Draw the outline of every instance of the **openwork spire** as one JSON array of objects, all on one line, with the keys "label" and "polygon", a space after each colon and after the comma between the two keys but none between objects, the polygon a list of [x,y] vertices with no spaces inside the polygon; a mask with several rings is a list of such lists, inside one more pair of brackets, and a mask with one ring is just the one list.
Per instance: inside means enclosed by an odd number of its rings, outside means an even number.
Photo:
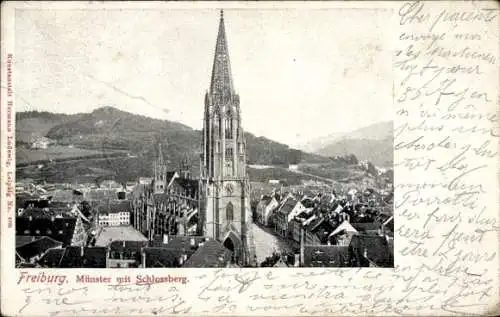
[{"label": "openwork spire", "polygon": [[219,27],[215,50],[212,74],[210,88],[210,92],[212,95],[229,96],[233,94],[233,85],[228,48],[225,30],[223,9],[221,10]]}]

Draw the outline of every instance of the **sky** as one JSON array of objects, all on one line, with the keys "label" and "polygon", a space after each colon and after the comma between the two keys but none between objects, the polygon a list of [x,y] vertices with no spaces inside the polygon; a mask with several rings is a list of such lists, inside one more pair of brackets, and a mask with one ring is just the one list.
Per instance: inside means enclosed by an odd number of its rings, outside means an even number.
[{"label": "sky", "polygon": [[[15,25],[14,90],[17,95],[16,111],[34,110],[69,113],[89,112],[101,106],[113,106],[119,109],[156,118],[177,121],[201,130],[205,93],[209,84],[219,20],[219,9],[178,9],[78,10],[74,9],[48,10],[16,10]],[[226,9],[224,13],[230,60],[235,88],[240,96],[243,126],[246,131],[294,146],[322,136],[351,131],[377,122],[393,120],[390,12],[382,10],[333,9],[325,10],[299,9]]]}]

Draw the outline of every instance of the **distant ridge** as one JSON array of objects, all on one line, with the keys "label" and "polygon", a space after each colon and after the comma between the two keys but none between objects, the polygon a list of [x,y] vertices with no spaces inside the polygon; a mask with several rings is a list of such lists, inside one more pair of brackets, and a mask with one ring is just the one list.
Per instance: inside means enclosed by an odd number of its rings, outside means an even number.
[{"label": "distant ridge", "polygon": [[378,166],[387,167],[392,167],[393,163],[393,122],[390,121],[376,123],[344,134],[334,134],[320,138],[315,139],[302,146],[300,148],[325,156],[332,156],[349,154],[353,154],[360,160],[368,160]]},{"label": "distant ridge", "polygon": [[[97,108],[90,113],[66,114],[33,111],[16,113],[16,134],[18,143],[28,143],[33,135],[45,136],[56,141],[60,144],[89,149],[118,149],[144,156],[147,161],[152,160],[156,154],[157,144],[160,142],[164,144],[165,154],[173,164],[178,164],[186,152],[194,165],[199,169],[199,156],[201,137],[201,131],[193,129],[188,126],[177,122],[152,118],[123,111],[111,106]],[[294,149],[284,144],[273,141],[264,137],[257,137],[250,133],[246,133],[249,163],[256,164],[296,164],[300,162],[326,162],[328,158]]]}]

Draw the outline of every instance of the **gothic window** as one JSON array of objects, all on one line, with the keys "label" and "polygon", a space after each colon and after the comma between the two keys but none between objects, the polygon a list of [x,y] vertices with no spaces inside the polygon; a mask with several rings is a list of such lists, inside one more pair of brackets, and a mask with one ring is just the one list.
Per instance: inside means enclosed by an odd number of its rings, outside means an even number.
[{"label": "gothic window", "polygon": [[226,160],[226,162],[224,164],[224,175],[226,176],[230,176],[232,175],[232,171],[233,165],[231,160]]},{"label": "gothic window", "polygon": [[219,118],[217,115],[216,115],[214,118],[214,132],[215,136],[220,136]]},{"label": "gothic window", "polygon": [[233,156],[233,148],[227,147],[225,150],[225,156],[226,160],[232,160]]},{"label": "gothic window", "polygon": [[225,138],[227,139],[231,139],[233,136],[233,127],[232,120],[231,118],[227,118],[226,120],[225,118]]},{"label": "gothic window", "polygon": [[233,220],[233,206],[231,202],[229,202],[226,207],[226,218],[227,222],[232,222]]}]

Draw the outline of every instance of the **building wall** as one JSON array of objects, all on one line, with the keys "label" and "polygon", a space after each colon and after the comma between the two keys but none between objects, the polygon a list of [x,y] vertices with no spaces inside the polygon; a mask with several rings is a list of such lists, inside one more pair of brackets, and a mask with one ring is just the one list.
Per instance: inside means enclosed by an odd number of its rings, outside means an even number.
[{"label": "building wall", "polygon": [[[251,242],[247,241],[247,226],[249,225],[251,213],[250,204],[246,190],[241,181],[234,181],[223,181],[217,182],[217,185],[208,185],[204,191],[207,193],[205,204],[206,208],[204,212],[206,221],[204,225],[205,230],[204,235],[212,238],[224,244],[224,239],[228,236],[231,231],[235,234],[230,237],[237,237],[238,241],[233,241],[234,246],[239,245],[244,248]],[[247,250],[234,250],[240,259]],[[228,217],[229,205],[232,204],[232,218]],[[232,190],[227,190],[227,184],[231,184]]]},{"label": "building wall", "polygon": [[278,202],[274,197],[269,204],[265,207],[263,217],[263,224],[266,226],[268,226],[272,224],[273,220],[273,214],[278,205]]},{"label": "building wall", "polygon": [[291,221],[290,226],[292,234],[292,236],[291,234],[292,239],[298,243],[300,243],[300,234],[302,223],[295,219]]},{"label": "building wall", "polygon": [[126,226],[130,225],[130,213],[128,212],[116,212],[118,213],[114,213],[104,214],[100,215],[98,221],[99,225],[104,226]]}]

